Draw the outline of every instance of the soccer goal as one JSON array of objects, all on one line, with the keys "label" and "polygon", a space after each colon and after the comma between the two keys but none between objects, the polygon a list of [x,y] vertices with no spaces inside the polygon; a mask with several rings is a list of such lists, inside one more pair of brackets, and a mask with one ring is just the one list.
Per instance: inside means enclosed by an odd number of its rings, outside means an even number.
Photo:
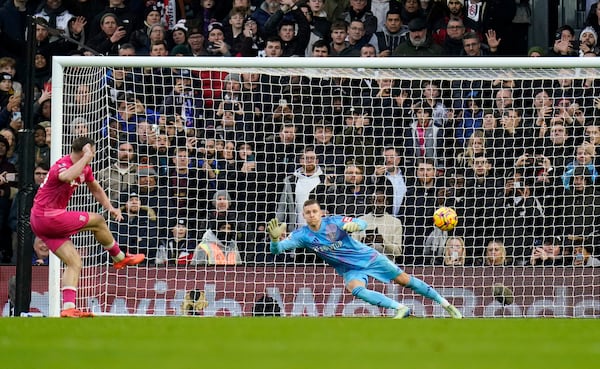
[{"label": "soccer goal", "polygon": [[[303,224],[302,202],[317,197],[326,213],[365,219],[369,227],[352,236],[388,256],[404,269],[431,284],[468,317],[597,317],[600,313],[600,285],[597,271],[599,202],[595,189],[600,138],[599,108],[600,62],[593,58],[308,58],[54,57],[52,84],[52,161],[68,153],[72,138],[83,134],[94,138],[98,147],[93,172],[115,206],[121,208],[126,220],[108,222],[123,250],[146,253],[147,261],[140,266],[117,271],[89,233],[73,237],[84,262],[76,305],[99,314],[231,316],[273,315],[290,316],[390,316],[392,312],[361,302],[344,289],[343,279],[315,255],[300,249],[281,255],[271,255],[265,225],[274,216],[288,225],[288,233]],[[400,287],[369,280],[369,286],[410,306],[416,316],[445,317],[444,310]],[[61,262],[52,257],[49,281],[49,316],[59,315]],[[459,225],[445,232],[433,225],[433,212],[443,206],[455,209]],[[87,191],[80,190],[72,200],[71,208],[104,212]]]}]

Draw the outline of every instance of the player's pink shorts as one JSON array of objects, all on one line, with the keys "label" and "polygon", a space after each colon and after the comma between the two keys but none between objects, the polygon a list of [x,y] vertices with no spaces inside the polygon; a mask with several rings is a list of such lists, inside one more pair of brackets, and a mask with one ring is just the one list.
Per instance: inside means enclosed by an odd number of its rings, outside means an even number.
[{"label": "player's pink shorts", "polygon": [[34,234],[44,241],[53,253],[66,242],[70,240],[70,236],[76,233],[80,230],[88,223],[89,215],[87,212],[77,211],[55,210],[48,211],[38,210],[34,208],[31,212],[30,223]]}]

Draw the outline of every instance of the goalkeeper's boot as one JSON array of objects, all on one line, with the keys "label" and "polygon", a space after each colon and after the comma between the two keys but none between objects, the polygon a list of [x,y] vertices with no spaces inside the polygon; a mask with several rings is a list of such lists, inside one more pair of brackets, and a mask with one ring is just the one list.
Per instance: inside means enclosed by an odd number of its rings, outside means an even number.
[{"label": "goalkeeper's boot", "polygon": [[450,304],[444,308],[450,315],[452,318],[457,319],[462,319],[463,317],[463,316],[459,310],[457,308]]},{"label": "goalkeeper's boot", "polygon": [[411,312],[409,307],[403,305],[395,311],[397,312],[393,318],[394,319],[403,319],[409,317]]},{"label": "goalkeeper's boot", "polygon": [[74,318],[89,318],[94,317],[93,313],[81,311],[75,308],[71,308],[63,310],[62,310],[60,314],[61,317]]},{"label": "goalkeeper's boot", "polygon": [[126,253],[124,259],[120,261],[116,262],[113,263],[114,268],[117,269],[122,269],[126,267],[127,266],[134,266],[139,264],[145,259],[145,255],[143,254],[132,254]]}]

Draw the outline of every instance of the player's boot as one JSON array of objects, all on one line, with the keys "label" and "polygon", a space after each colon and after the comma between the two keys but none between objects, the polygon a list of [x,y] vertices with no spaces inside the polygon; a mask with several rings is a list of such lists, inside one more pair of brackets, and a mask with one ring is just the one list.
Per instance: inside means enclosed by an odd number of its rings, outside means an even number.
[{"label": "player's boot", "polygon": [[403,305],[395,311],[397,312],[393,318],[394,319],[402,319],[410,316],[410,308],[404,305]]},{"label": "player's boot", "polygon": [[457,308],[450,304],[451,305],[446,306],[445,309],[451,316],[452,318],[457,319],[462,319],[463,317],[463,316],[459,310]]},{"label": "player's boot", "polygon": [[126,267],[127,266],[132,266],[140,264],[145,258],[145,254],[132,254],[126,253],[124,259],[120,261],[116,262],[113,263],[114,268],[117,269],[122,269]]},{"label": "player's boot", "polygon": [[94,313],[81,311],[75,308],[71,308],[63,310],[62,310],[60,314],[61,317],[74,318],[90,318],[94,316],[93,314]]}]

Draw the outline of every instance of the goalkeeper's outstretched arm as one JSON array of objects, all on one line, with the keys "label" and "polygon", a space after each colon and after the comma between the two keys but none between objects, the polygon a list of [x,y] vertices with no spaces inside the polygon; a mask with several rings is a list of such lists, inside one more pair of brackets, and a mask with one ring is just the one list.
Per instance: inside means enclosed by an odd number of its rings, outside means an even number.
[{"label": "goalkeeper's outstretched arm", "polygon": [[276,255],[288,250],[298,247],[298,243],[292,239],[284,240],[282,242],[281,238],[284,233],[286,229],[286,223],[280,223],[276,218],[272,218],[269,222],[267,226],[267,231],[271,240],[270,245],[270,249],[271,253]]}]

